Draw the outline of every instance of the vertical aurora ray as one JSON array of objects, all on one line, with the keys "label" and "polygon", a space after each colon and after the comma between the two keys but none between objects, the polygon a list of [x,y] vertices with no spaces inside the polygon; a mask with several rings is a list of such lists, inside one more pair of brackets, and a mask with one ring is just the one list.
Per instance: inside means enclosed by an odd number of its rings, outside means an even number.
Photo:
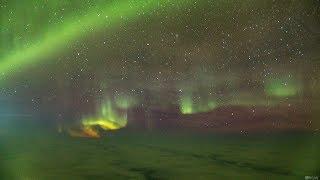
[{"label": "vertical aurora ray", "polygon": [[200,98],[196,99],[193,97],[193,93],[191,91],[189,92],[185,92],[181,94],[179,105],[181,114],[192,114],[204,112],[208,112],[214,109],[218,106],[217,102],[211,99]]},{"label": "vertical aurora ray", "polygon": [[[66,18],[62,24],[48,27],[49,31],[43,34],[37,39],[37,38],[30,42],[28,46],[22,46],[22,48],[15,48],[9,51],[5,55],[1,56],[0,65],[0,75],[2,80],[8,75],[15,73],[25,66],[41,62],[51,55],[55,53],[63,50],[70,45],[72,45],[77,39],[82,38],[87,34],[100,31],[105,28],[111,28],[122,22],[124,17],[133,20],[142,14],[146,14],[158,8],[162,8],[168,5],[173,6],[171,0],[163,0],[159,1],[153,0],[144,0],[140,1],[129,0],[125,1],[114,1],[103,8],[97,8],[88,10],[86,14],[79,17],[76,15]],[[173,2],[177,5],[185,5],[188,0],[181,0]]]},{"label": "vertical aurora ray", "polygon": [[125,111],[120,111],[114,107],[113,103],[109,100],[107,100],[101,105],[100,110],[96,116],[94,116],[86,117],[81,120],[81,124],[83,127],[82,129],[84,133],[90,137],[100,137],[99,132],[95,130],[95,127],[99,127],[107,131],[120,129],[126,127],[127,123],[127,112]]},{"label": "vertical aurora ray", "polygon": [[193,107],[193,102],[192,97],[189,93],[185,93],[181,96],[180,103],[180,109],[181,113],[186,114],[192,114],[194,110]]}]

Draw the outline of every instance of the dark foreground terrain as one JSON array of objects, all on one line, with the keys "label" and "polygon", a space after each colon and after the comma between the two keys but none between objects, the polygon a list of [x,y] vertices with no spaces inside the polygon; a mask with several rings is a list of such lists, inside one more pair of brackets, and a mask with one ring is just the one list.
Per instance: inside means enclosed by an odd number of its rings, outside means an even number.
[{"label": "dark foreground terrain", "polygon": [[49,133],[48,131],[42,131],[38,128],[31,131],[12,131],[2,130],[0,141],[0,167],[1,179],[121,179],[243,179],[303,179],[307,176],[319,176],[320,160],[320,136],[316,134],[297,133],[249,134],[219,135],[182,132],[171,133],[157,132],[134,132],[120,131],[108,134],[104,137],[99,139],[79,138],[74,138],[64,134]]}]

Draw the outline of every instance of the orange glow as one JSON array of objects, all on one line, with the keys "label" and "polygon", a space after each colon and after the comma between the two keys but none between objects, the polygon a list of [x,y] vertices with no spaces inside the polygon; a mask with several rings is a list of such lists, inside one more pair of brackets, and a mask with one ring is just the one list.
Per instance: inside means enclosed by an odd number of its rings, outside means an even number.
[{"label": "orange glow", "polygon": [[88,127],[87,127],[83,128],[83,129],[79,131],[80,130],[68,129],[68,131],[69,135],[73,137],[78,137],[93,138],[100,138],[100,136],[98,132],[92,128]]}]

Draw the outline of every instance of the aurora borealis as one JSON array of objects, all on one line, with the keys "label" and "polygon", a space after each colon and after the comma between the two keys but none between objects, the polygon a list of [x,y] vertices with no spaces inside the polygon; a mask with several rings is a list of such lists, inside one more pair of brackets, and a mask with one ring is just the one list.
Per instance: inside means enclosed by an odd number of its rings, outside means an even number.
[{"label": "aurora borealis", "polygon": [[0,0],[0,179],[210,179],[319,179],[320,85],[320,0],[264,0],[103,0]]},{"label": "aurora borealis", "polygon": [[[57,7],[65,5],[73,6],[73,4],[79,4],[77,1],[65,3],[53,2],[46,4],[41,4],[40,1],[34,1],[28,6],[33,6],[35,12],[31,12],[30,16],[27,22],[16,22],[16,20],[23,17],[24,13],[28,13],[28,10],[22,10],[25,12],[18,12],[17,16],[14,16],[13,11],[15,7],[5,14],[9,19],[3,21],[3,25],[8,25],[2,30],[1,39],[7,39],[7,36],[11,37],[10,28],[17,32],[12,39],[12,49],[7,49],[6,48],[6,43],[2,42],[2,49],[6,49],[2,51],[4,55],[1,56],[2,60],[0,65],[0,69],[3,75],[13,73],[18,69],[29,64],[37,63],[47,57],[51,54],[57,52],[61,52],[66,47],[73,44],[75,40],[89,33],[94,33],[104,28],[111,28],[122,22],[120,21],[127,18],[131,20],[143,13],[150,11],[158,6],[162,6],[171,1],[164,0],[160,1],[116,1],[105,3],[101,2],[89,7],[94,7],[83,11],[85,15],[70,15],[65,18],[62,15],[60,19],[54,17],[50,20],[51,12],[48,13],[50,23],[52,19],[54,25],[49,24],[48,27],[49,31],[40,33],[38,29],[32,27],[37,26],[35,20],[38,18],[36,13],[42,8],[43,9],[47,6],[55,11]],[[81,6],[85,6],[87,2],[83,2]],[[35,36],[34,39],[30,39],[29,36]],[[6,5],[2,5],[2,8],[6,8]],[[63,7],[61,11],[65,11]],[[53,15],[57,15],[56,11]],[[182,3],[183,1],[177,3]],[[76,12],[71,13],[76,14]]]},{"label": "aurora borealis", "polygon": [[[153,117],[153,110],[160,109],[164,112],[179,112],[187,115],[210,112],[223,107],[232,106],[254,107],[301,106],[306,108],[305,103],[317,108],[318,71],[318,35],[319,25],[317,21],[319,8],[314,1],[302,3],[293,0],[291,4],[275,2],[255,2],[254,8],[251,1],[236,2],[214,1],[210,2],[181,0],[177,1],[166,0],[160,1],[70,1],[66,2],[33,0],[28,3],[9,1],[1,2],[1,57],[0,65],[2,90],[1,97],[13,101],[22,101],[18,109],[25,109],[18,114],[26,114],[39,117],[46,116],[49,122],[57,122],[66,126],[79,126],[80,122],[100,126],[104,129],[108,129],[101,122],[114,122],[118,119],[131,119],[137,108],[145,112],[145,117]],[[127,118],[122,117],[123,112],[130,112]]]},{"label": "aurora borealis", "polygon": [[110,101],[106,101],[108,102],[102,104],[100,112],[98,117],[96,118],[85,118],[82,120],[82,124],[84,127],[99,126],[104,129],[107,130],[114,130],[119,129],[126,126],[127,122],[127,116],[126,112],[120,112],[120,113],[113,109],[113,107]]},{"label": "aurora borealis", "polygon": [[180,97],[180,101],[179,105],[181,113],[186,114],[190,114],[202,112],[207,112],[213,110],[217,105],[218,104],[214,101],[209,99],[203,100],[202,100],[199,98],[194,98],[193,93],[182,93],[184,94]]}]

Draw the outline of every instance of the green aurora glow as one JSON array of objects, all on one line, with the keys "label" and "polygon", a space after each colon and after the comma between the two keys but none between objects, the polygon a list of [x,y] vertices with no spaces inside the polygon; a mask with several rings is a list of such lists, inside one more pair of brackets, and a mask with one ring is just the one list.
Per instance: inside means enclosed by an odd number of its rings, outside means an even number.
[{"label": "green aurora glow", "polygon": [[131,107],[135,106],[138,102],[139,101],[135,98],[131,96],[121,95],[123,96],[116,96],[115,99],[115,104],[116,104],[118,108],[125,109],[131,108]]},{"label": "green aurora glow", "polygon": [[[142,0],[140,1],[129,0],[125,1],[114,1],[111,3],[107,3],[97,6],[93,9],[88,9],[84,15],[71,15],[67,18],[63,18],[63,23],[56,25],[52,25],[48,27],[48,31],[31,40],[27,44],[16,42],[14,47],[6,51],[5,55],[1,55],[0,68],[0,73],[2,76],[1,80],[8,75],[13,74],[20,70],[24,67],[30,65],[41,62],[46,60],[46,58],[55,53],[63,50],[70,45],[74,43],[77,39],[82,38],[87,34],[100,31],[103,29],[115,27],[124,20],[122,18],[127,18],[133,20],[142,14],[146,14],[160,7],[163,7],[170,3],[172,6],[172,0],[163,0],[159,1],[153,0]],[[174,1],[178,5],[185,5],[188,1],[184,0]],[[0,36],[4,40],[0,43],[2,44],[6,43],[6,33]],[[38,22],[34,22],[33,25]]]},{"label": "green aurora glow", "polygon": [[111,101],[107,101],[101,105],[100,111],[96,116],[85,118],[82,121],[82,125],[85,127],[89,127],[100,126],[102,129],[107,130],[113,130],[122,128],[126,126],[127,124],[127,116],[126,112],[121,112],[123,113],[118,112],[113,106],[112,102]]},{"label": "green aurora glow", "polygon": [[297,95],[300,91],[300,86],[299,82],[293,79],[287,78],[276,78],[272,79],[268,79],[266,82],[265,87],[265,91],[268,96],[284,97],[288,97]]},{"label": "green aurora glow", "polygon": [[183,114],[191,114],[203,112],[207,112],[212,110],[218,106],[217,102],[213,101],[215,100],[207,99],[204,100],[200,99],[195,100],[192,93],[183,93],[180,99],[180,112]]}]

